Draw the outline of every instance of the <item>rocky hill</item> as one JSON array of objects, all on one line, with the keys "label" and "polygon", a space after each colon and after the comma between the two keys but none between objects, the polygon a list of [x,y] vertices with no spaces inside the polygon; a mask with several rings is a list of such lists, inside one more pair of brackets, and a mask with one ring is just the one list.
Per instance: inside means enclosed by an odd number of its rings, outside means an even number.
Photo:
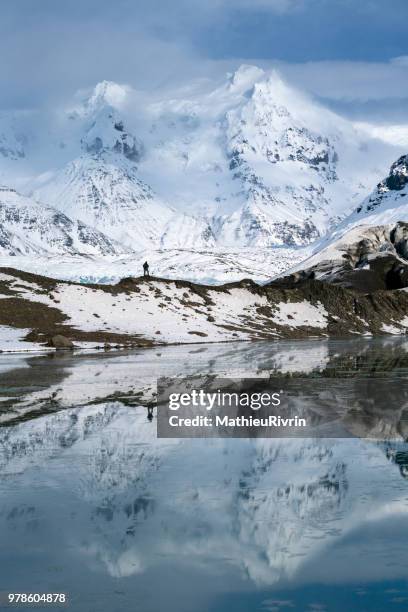
[{"label": "rocky hill", "polygon": [[[378,291],[365,295],[344,288],[311,279],[293,287],[270,285],[260,286],[249,280],[214,287],[182,281],[157,278],[126,278],[115,285],[94,285],[65,282],[4,268],[0,272],[0,328],[3,340],[0,344],[1,350],[30,349],[48,346],[68,348],[74,344],[79,347],[132,346],[149,346],[155,344],[223,342],[270,339],[406,333],[408,325],[408,292],[398,290]],[[55,336],[63,336],[63,341],[55,341]]]}]

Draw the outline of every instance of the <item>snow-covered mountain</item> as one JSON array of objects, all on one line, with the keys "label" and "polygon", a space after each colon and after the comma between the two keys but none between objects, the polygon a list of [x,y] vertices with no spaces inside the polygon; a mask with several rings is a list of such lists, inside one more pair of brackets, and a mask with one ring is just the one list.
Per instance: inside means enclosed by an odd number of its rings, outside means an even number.
[{"label": "snow-covered mountain", "polygon": [[[314,245],[311,256],[293,268],[295,275],[292,280],[306,280],[312,272],[314,277],[356,288],[365,291],[372,291],[376,289],[404,288],[408,285],[408,156],[404,155],[392,164],[388,176],[382,180],[368,197],[332,231]],[[302,271],[301,277],[296,276],[298,270]]]},{"label": "snow-covered mountain", "polygon": [[73,220],[60,211],[53,208],[42,206],[8,187],[2,186],[0,190],[0,255],[23,256],[58,254],[76,254],[97,255],[101,256],[125,254],[128,250],[94,228],[87,225],[77,219]]},{"label": "snow-covered mountain", "polygon": [[136,166],[129,161],[124,153],[118,156],[103,149],[98,152],[94,151],[91,155],[84,154],[71,162],[49,180],[42,188],[35,192],[35,197],[47,202],[57,202],[59,209],[67,214],[77,216],[99,230],[104,232],[127,247],[138,250],[166,246],[172,248],[194,246],[212,246],[214,242],[211,229],[205,220],[175,211],[158,198],[149,186],[139,179]]},{"label": "snow-covered mountain", "polygon": [[[60,210],[71,216],[77,217],[132,249],[158,248],[162,246],[177,247],[189,246],[191,241],[197,246],[211,246],[214,242],[210,227],[198,216],[192,216],[174,209],[141,179],[137,163],[142,159],[145,145],[127,130],[117,110],[111,104],[125,95],[125,90],[114,84],[105,82],[98,85],[90,98],[77,109],[69,113],[68,120],[74,124],[73,134],[79,139],[80,155],[55,172],[40,178],[41,186],[33,192],[36,198],[51,205],[57,205]],[[74,143],[68,144],[69,149],[75,151]]]},{"label": "snow-covered mountain", "polygon": [[[172,92],[148,94],[111,82],[102,82],[78,100],[54,111],[36,111],[0,116],[0,176],[3,182],[74,219],[79,220],[141,255],[157,260],[157,268],[164,269],[160,259],[171,251],[179,252],[180,266],[176,263],[172,269],[183,274],[186,251],[204,255],[210,269],[218,267],[220,254],[229,253],[228,261],[235,258],[237,271],[243,267],[241,259],[251,250],[258,258],[255,268],[264,267],[264,261],[271,262],[269,275],[279,272],[304,257],[298,250],[322,237],[360,204],[382,177],[384,168],[402,153],[400,141],[394,146],[377,131],[374,137],[368,130],[337,115],[286,82],[275,72],[266,72],[254,66],[243,66],[220,83],[198,82]],[[192,278],[212,279],[207,265]],[[231,273],[223,268],[221,275],[225,279]],[[293,260],[287,257],[287,248],[293,253]]]},{"label": "snow-covered mountain", "polygon": [[[371,235],[372,252],[392,250],[392,244],[395,238],[399,240],[402,236],[404,226],[408,221],[408,155],[404,155],[392,164],[388,176],[382,180],[367,198],[330,233],[315,245],[313,256],[304,262],[305,265],[314,265],[321,261],[339,259],[344,258],[345,250],[364,238],[367,246]],[[408,255],[408,247],[405,254]],[[400,250],[400,256],[404,253]]]},{"label": "snow-covered mountain", "polygon": [[216,89],[188,92],[189,97],[162,101],[148,108],[153,126],[143,137],[146,143],[146,154],[140,165],[140,171],[156,191],[187,211],[204,211],[209,218],[218,246],[263,247],[303,245],[312,242],[357,205],[381,176],[380,168],[390,164],[393,147],[371,137],[351,123],[334,114],[286,83],[275,73],[266,73],[253,66],[243,66]]},{"label": "snow-covered mountain", "polygon": [[123,155],[128,159],[134,162],[140,161],[143,153],[143,144],[125,129],[124,123],[114,105],[120,103],[127,91],[115,84],[104,81],[96,86],[90,98],[86,100],[80,108],[73,111],[69,116],[71,120],[83,120],[83,135],[81,139],[81,146],[86,152],[95,154],[105,151],[111,151]]},{"label": "snow-covered mountain", "polygon": [[[128,224],[130,215],[149,245],[160,240],[165,228],[168,241],[171,233],[166,226],[174,210],[196,220],[189,220],[189,227],[201,244],[225,246],[267,246],[308,244],[359,203],[381,176],[381,169],[396,156],[396,149],[324,108],[318,103],[286,83],[275,72],[267,73],[253,66],[243,66],[219,85],[199,84],[161,97],[143,97],[129,88],[108,82],[100,83],[84,101],[52,118],[37,140],[42,151],[43,167],[31,175],[26,186],[42,201],[105,230],[102,217],[112,226],[115,237],[120,237],[119,227]],[[30,156],[25,150],[26,174]]]},{"label": "snow-covered mountain", "polygon": [[[227,154],[230,160],[229,165],[233,178],[240,186],[244,200],[240,208],[224,221],[222,233],[230,241],[240,240],[247,244],[272,245],[307,244],[318,237],[342,211],[335,197],[335,183],[341,181],[344,191],[343,211],[362,188],[338,174],[339,158],[337,147],[342,148],[341,121],[333,122],[330,133],[325,125],[322,130],[321,116],[325,111],[314,107],[307,98],[295,103],[296,93],[275,76],[254,83],[251,91],[244,91],[249,99],[226,113]],[[230,90],[237,87],[243,75],[236,73],[231,81]]]},{"label": "snow-covered mountain", "polygon": [[149,187],[138,179],[136,168],[123,156],[116,158],[113,154],[93,152],[89,155],[85,154],[69,163],[34,195],[47,203],[57,202],[60,210],[69,215],[75,215],[99,230],[104,231],[125,245],[140,249],[154,245],[158,246],[165,227],[174,213],[171,209],[157,200]]}]

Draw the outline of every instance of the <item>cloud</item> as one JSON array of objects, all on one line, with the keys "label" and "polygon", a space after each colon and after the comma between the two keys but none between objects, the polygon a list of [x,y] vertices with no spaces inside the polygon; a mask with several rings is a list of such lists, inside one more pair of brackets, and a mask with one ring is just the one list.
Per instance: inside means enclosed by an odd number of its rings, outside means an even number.
[{"label": "cloud", "polygon": [[408,55],[406,55],[397,57],[391,59],[391,63],[395,65],[408,68]]},{"label": "cloud", "polygon": [[[258,8],[268,11],[275,12],[279,14],[282,14],[305,8],[306,4],[306,0],[235,0],[234,5],[235,8],[240,8],[253,10]],[[231,8],[231,0],[219,0],[219,5],[224,5]],[[217,2],[213,3],[213,7],[216,7]],[[316,0],[309,0],[309,2],[313,2]]]},{"label": "cloud", "polygon": [[310,90],[316,95],[334,100],[355,101],[402,99],[408,98],[408,61],[401,61],[408,58],[400,58],[385,62],[322,61],[318,62],[294,63],[286,63],[282,62],[277,64],[284,75],[306,89]]},{"label": "cloud", "polygon": [[73,0],[67,2],[21,0],[0,3],[0,81],[3,85],[0,91],[0,108],[29,107],[55,103],[71,96],[73,91],[88,88],[105,79],[129,84],[135,88],[157,90],[201,77],[215,77],[244,63],[252,62],[261,65],[280,65],[286,76],[320,96],[342,101],[401,99],[407,94],[405,31],[408,6],[405,0],[394,0],[394,11],[388,11],[388,0],[277,0],[150,0]]}]

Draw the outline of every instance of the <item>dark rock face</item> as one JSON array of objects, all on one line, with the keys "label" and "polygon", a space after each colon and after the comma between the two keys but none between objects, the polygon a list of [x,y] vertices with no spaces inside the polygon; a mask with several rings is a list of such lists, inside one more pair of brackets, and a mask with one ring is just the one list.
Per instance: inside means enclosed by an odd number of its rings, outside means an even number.
[{"label": "dark rock face", "polygon": [[403,288],[407,286],[407,267],[397,262],[395,262],[385,275],[385,282],[387,290],[399,289]]},{"label": "dark rock face", "polygon": [[131,146],[126,141],[126,135],[124,134],[121,140],[117,140],[113,148],[115,152],[123,154],[128,160],[135,162],[139,162],[142,156],[142,146],[135,143],[135,141]]},{"label": "dark rock face", "polygon": [[400,256],[408,261],[408,223],[400,222],[391,230],[390,235],[390,240],[399,256]]},{"label": "dark rock face", "polygon": [[390,175],[386,178],[384,182],[386,186],[389,190],[393,190],[400,191],[407,185],[408,181],[408,155],[403,156],[396,162],[391,166]]},{"label": "dark rock face", "polygon": [[401,198],[406,198],[407,196],[406,192],[402,193],[408,185],[408,154],[401,157],[391,166],[389,174],[386,178],[377,185],[377,187],[367,201],[356,209],[356,213],[370,213],[377,210],[390,196],[390,192],[396,192],[390,197]]},{"label": "dark rock face", "polygon": [[84,144],[85,148],[88,153],[96,153],[96,154],[102,151],[103,149],[103,142],[101,138],[97,136],[94,140],[89,143]]},{"label": "dark rock face", "polygon": [[365,230],[365,236],[360,240],[345,247],[341,261],[324,261],[314,266],[273,281],[274,286],[289,288],[298,287],[312,278],[318,278],[325,282],[366,293],[382,290],[389,290],[402,289],[408,287],[408,223],[398,222],[390,230],[389,226],[380,226]]},{"label": "dark rock face", "polygon": [[[369,259],[365,265],[357,266],[353,268],[349,265],[338,266],[331,274],[328,270],[327,277],[323,279],[327,284],[339,286],[356,291],[360,293],[370,293],[378,291],[389,291],[408,287],[408,263],[403,263],[393,254],[384,254]],[[330,265],[327,263],[323,266],[301,271],[273,281],[273,285],[277,287],[294,289],[300,287],[305,283],[313,279],[323,271],[326,272],[325,268]]]}]

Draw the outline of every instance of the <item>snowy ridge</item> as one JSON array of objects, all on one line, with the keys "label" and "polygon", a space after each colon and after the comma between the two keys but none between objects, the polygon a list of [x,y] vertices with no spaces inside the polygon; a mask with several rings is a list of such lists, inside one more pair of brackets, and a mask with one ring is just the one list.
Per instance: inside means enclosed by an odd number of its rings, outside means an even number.
[{"label": "snowy ridge", "polygon": [[359,206],[355,212],[355,220],[359,219],[360,223],[365,224],[368,219],[370,225],[395,222],[398,221],[406,221],[408,214],[407,201],[408,193],[408,155],[403,155],[396,162],[392,164],[389,175],[379,184],[374,192]]},{"label": "snowy ridge", "polygon": [[47,255],[80,254],[103,256],[110,256],[126,253],[126,249],[94,228],[78,220],[73,220],[58,210],[42,206],[23,196],[13,189],[4,186],[0,188],[0,254],[11,256]]},{"label": "snowy ridge", "polygon": [[[13,267],[29,272],[58,279],[76,282],[101,283],[117,283],[124,277],[141,274],[144,261],[148,258],[151,273],[162,278],[174,279],[174,278],[215,285],[226,282],[235,282],[245,278],[251,278],[257,282],[266,282],[275,274],[283,273],[296,262],[304,261],[304,253],[302,249],[294,250],[288,247],[279,249],[246,249],[198,248],[193,234],[179,234],[177,238],[183,248],[177,249],[163,248],[137,251],[124,256],[105,257],[89,256],[85,258],[80,256],[47,254],[31,259],[24,256],[1,255],[0,261],[3,267]],[[162,240],[166,244],[166,233]],[[178,225],[172,225],[172,229]],[[185,240],[182,245],[183,236]]]},{"label": "snowy ridge", "polygon": [[408,221],[408,155],[404,155],[391,165],[389,175],[379,183],[375,189],[334,231],[332,236],[338,236],[344,233],[353,227],[367,225],[371,226],[395,223],[399,221]]},{"label": "snowy ridge", "polygon": [[126,158],[114,159],[108,154],[94,155],[84,155],[70,163],[36,193],[37,197],[41,195],[42,200],[48,203],[58,201],[60,209],[67,214],[74,215],[102,231],[106,231],[117,240],[128,247],[140,248],[158,246],[165,226],[173,214],[170,209],[156,200],[150,188],[138,179],[135,168]]}]

